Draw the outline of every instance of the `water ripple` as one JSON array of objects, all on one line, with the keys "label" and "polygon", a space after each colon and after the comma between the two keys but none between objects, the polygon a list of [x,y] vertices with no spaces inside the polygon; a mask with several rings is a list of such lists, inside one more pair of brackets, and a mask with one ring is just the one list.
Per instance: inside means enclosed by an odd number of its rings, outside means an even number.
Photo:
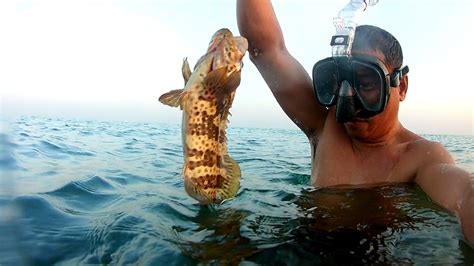
[{"label": "water ripple", "polygon": [[53,158],[61,158],[61,154],[64,154],[76,156],[94,156],[94,153],[82,151],[79,149],[75,147],[69,145],[63,144],[55,144],[49,141],[42,140],[38,146],[40,152],[45,155],[49,156]]},{"label": "water ripple", "polygon": [[9,138],[6,134],[0,133],[0,169],[2,172],[6,170],[19,170],[23,169],[19,165],[13,153],[13,151],[17,146],[18,145],[12,142],[11,142]]},{"label": "water ripple", "polygon": [[[9,243],[0,247],[0,264],[11,265],[92,264],[173,265],[218,264],[387,264],[474,264],[474,251],[465,243],[456,217],[431,202],[421,189],[413,185],[390,186],[367,189],[309,189],[311,167],[310,147],[304,134],[296,130],[228,128],[229,152],[242,169],[241,187],[235,198],[217,206],[203,207],[185,193],[181,172],[183,160],[181,126],[150,123],[135,123],[25,117],[12,124],[9,135],[0,133],[0,167],[3,174],[0,185],[0,243]],[[472,137],[430,135],[430,140],[442,142],[460,165],[472,172],[473,150]]]},{"label": "water ripple", "polygon": [[149,178],[144,177],[128,173],[123,173],[119,170],[118,170],[116,175],[106,177],[109,179],[122,185],[138,184],[145,183],[154,183],[154,181]]},{"label": "water ripple", "polygon": [[17,216],[14,222],[14,229],[17,233],[17,239],[18,251],[21,255],[24,262],[37,265],[42,264],[53,264],[61,261],[65,261],[76,256],[80,256],[88,250],[88,244],[85,240],[85,233],[87,229],[87,221],[83,218],[71,215],[61,211],[49,203],[46,199],[36,196],[22,196],[14,199],[12,203],[16,211]]},{"label": "water ripple", "polygon": [[88,212],[102,210],[119,200],[121,196],[118,190],[109,182],[104,179],[97,176],[94,176],[85,180],[71,182],[60,188],[54,191],[44,193],[49,196],[54,197],[57,201],[71,212],[79,212],[77,211]]}]

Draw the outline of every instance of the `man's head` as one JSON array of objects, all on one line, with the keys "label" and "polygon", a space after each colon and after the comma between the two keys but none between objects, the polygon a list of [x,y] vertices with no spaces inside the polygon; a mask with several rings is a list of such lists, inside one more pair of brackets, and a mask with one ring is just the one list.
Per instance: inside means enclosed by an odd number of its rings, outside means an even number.
[{"label": "man's head", "polygon": [[381,131],[379,127],[391,127],[394,123],[398,123],[398,104],[405,96],[408,81],[406,75],[407,67],[401,69],[403,58],[402,52],[399,42],[389,33],[377,27],[364,25],[357,27],[352,47],[351,56],[336,56],[324,59],[316,63],[313,69],[313,78],[315,93],[321,105],[334,107],[337,120],[344,125],[351,136],[363,138],[376,134],[374,130]]},{"label": "man's head", "polygon": [[352,55],[362,52],[366,54],[371,53],[375,54],[379,53],[384,56],[384,60],[382,60],[390,71],[392,71],[401,67],[403,62],[403,56],[402,49],[397,39],[393,35],[386,31],[380,28],[374,26],[368,25],[361,25],[356,28],[354,40],[352,46]]},{"label": "man's head", "polygon": [[[402,66],[403,62],[403,55],[401,46],[397,39],[390,33],[378,27],[367,25],[361,25],[356,28],[355,36],[352,48],[352,55],[355,56],[361,55],[374,57],[380,60],[385,66],[390,74],[393,74],[395,70],[399,70]],[[359,123],[348,123],[344,125],[348,133],[356,137],[364,138],[371,137],[376,137],[384,134],[394,126],[398,126],[398,117],[399,103],[405,99],[408,86],[408,77],[405,75],[400,75],[400,83],[396,86],[390,86],[389,91],[389,96],[384,111],[379,114]]]}]

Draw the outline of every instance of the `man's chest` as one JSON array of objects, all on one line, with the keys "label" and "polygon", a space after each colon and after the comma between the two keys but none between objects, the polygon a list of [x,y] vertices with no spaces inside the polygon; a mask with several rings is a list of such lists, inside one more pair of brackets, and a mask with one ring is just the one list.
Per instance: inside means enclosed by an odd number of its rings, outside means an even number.
[{"label": "man's chest", "polygon": [[311,181],[314,186],[330,186],[346,184],[355,185],[400,182],[407,182],[412,181],[414,176],[412,164],[407,153],[406,154],[404,145],[398,145],[373,150],[360,153],[354,150],[352,146],[337,144],[328,145],[321,141],[313,154],[312,163],[312,170]]}]

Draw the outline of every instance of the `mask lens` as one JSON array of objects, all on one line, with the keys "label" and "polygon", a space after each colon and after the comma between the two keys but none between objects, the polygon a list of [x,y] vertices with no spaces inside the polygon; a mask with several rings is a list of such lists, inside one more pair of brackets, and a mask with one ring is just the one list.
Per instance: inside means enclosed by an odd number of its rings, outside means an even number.
[{"label": "mask lens", "polygon": [[339,89],[337,69],[337,65],[331,60],[326,61],[321,61],[316,64],[313,69],[313,84],[316,95],[319,101],[322,105],[329,106],[333,104],[336,97],[337,91]]},{"label": "mask lens", "polygon": [[384,93],[384,78],[376,69],[369,65],[359,62],[353,62],[354,76],[354,88],[361,102],[368,111],[378,112],[382,108]]}]

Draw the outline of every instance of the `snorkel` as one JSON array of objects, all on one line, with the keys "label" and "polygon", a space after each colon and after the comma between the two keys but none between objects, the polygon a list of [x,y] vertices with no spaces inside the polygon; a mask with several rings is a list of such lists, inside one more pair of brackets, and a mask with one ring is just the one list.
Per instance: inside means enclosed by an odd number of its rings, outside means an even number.
[{"label": "snorkel", "polygon": [[[391,88],[398,87],[404,75],[408,74],[408,66],[400,67],[403,57],[400,45],[392,35],[384,30],[376,27],[367,25],[358,27],[357,23],[367,6],[376,4],[379,0],[352,0],[339,12],[339,16],[334,19],[334,24],[336,28],[336,33],[331,39],[332,56],[318,61],[314,64],[312,73],[314,93],[319,104],[327,108],[335,106],[335,114],[337,122],[341,123],[352,122],[361,122],[383,112],[389,101]],[[390,70],[385,62],[373,55],[364,52],[365,47],[378,47],[381,53],[394,55],[390,62],[397,60],[395,68]],[[358,51],[352,51],[354,39]],[[387,40],[387,43],[378,43],[380,39]],[[360,34],[355,40],[355,33]]]},{"label": "snorkel", "polygon": [[343,9],[339,11],[338,16],[333,19],[333,23],[336,29],[336,34],[332,38],[331,42],[332,48],[332,57],[343,56],[351,56],[351,51],[352,45],[355,35],[355,31],[362,14],[368,6],[372,6],[378,3],[378,0],[351,0]]},{"label": "snorkel", "polygon": [[[368,6],[374,5],[378,3],[378,0],[350,0],[350,2],[339,12],[338,17],[334,18],[333,22],[336,29],[336,33],[332,38],[331,42],[332,50],[332,55],[337,61],[337,57],[350,57],[351,55],[352,44],[355,36],[355,31],[362,14]],[[338,122],[343,123],[351,121],[357,115],[357,98],[355,96],[350,84],[346,81],[343,81],[339,90],[338,99],[336,107],[336,118]]]}]

